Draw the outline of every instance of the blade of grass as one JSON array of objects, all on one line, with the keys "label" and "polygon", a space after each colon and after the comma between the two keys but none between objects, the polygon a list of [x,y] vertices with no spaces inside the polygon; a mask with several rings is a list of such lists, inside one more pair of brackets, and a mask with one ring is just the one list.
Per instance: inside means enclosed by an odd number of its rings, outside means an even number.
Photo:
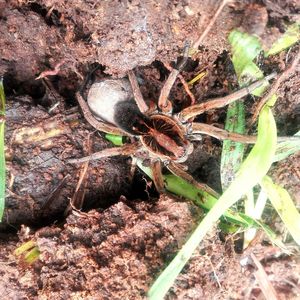
[{"label": "blade of grass", "polygon": [[[300,140],[296,141],[290,141],[278,143],[277,146],[276,153],[273,162],[276,162],[282,160],[295,153],[299,151],[300,151]],[[299,131],[293,136],[299,136],[300,138],[300,131]]]},{"label": "blade of grass", "polygon": [[272,179],[265,175],[260,184],[268,196],[269,199],[284,223],[289,232],[298,245],[300,245],[300,215],[293,201],[287,191],[283,188],[273,183]]},{"label": "blade of grass", "polygon": [[29,264],[31,264],[35,262],[35,261],[39,259],[40,252],[38,248],[39,247],[35,247],[29,251],[24,257],[25,262]]},{"label": "blade of grass", "polygon": [[35,247],[36,247],[36,242],[32,240],[28,240],[30,241],[24,243],[19,247],[16,249],[15,248],[14,254],[17,256],[22,255],[20,254],[24,254],[24,252],[26,252]]},{"label": "blade of grass", "polygon": [[[240,199],[245,193],[256,185],[260,181],[270,168],[275,151],[277,138],[276,133],[276,125],[271,111],[269,107],[265,106],[261,112],[258,125],[258,133],[257,142],[244,162],[239,170],[235,179],[202,221],[188,240],[176,256],[172,261],[157,279],[148,292],[149,299],[162,299],[174,282],[176,278],[191,256],[194,251],[207,233],[227,209]],[[265,146],[267,143],[268,147]]]},{"label": "blade of grass", "polygon": [[5,120],[5,97],[3,83],[2,77],[0,80],[0,222],[2,221],[5,205],[5,161],[4,142]]},{"label": "blade of grass", "polygon": [[[172,174],[163,175],[166,190],[174,194],[185,198],[190,200],[194,202],[194,204],[206,210],[210,210],[214,206],[217,201],[217,199],[211,195],[206,192],[199,189],[181,178],[176,176]],[[246,219],[239,216],[239,214],[231,210],[224,213],[224,218],[229,221],[244,227],[256,226],[256,223],[250,219]],[[150,168],[143,165],[141,160],[137,159],[136,161],[139,168],[152,179],[153,178],[152,173]]]},{"label": "blade of grass", "polygon": [[[222,189],[225,190],[234,179],[235,175],[241,164],[244,156],[245,144],[225,140],[223,143],[221,159],[221,165],[220,169],[221,177]],[[237,101],[230,104],[228,107],[225,125],[225,129],[228,131],[243,134],[245,133],[245,116],[244,105],[241,101]]]},{"label": "blade of grass", "polygon": [[277,54],[286,49],[287,49],[296,43],[300,40],[300,23],[295,23],[288,27],[285,33],[277,40],[274,43],[266,54],[266,57]]},{"label": "blade of grass", "polygon": [[[219,200],[214,197],[206,192],[199,189],[187,182],[181,178],[173,175],[172,173],[167,175],[163,175],[163,179],[165,183],[166,190],[178,196],[183,197],[192,201],[196,205],[202,208],[207,211],[211,209],[215,204]],[[262,223],[240,212],[238,212],[232,209],[228,209],[224,214],[223,212],[222,218],[225,222],[229,222],[237,225],[244,228],[253,227],[257,229],[262,229],[274,244],[278,245],[279,247],[284,248],[283,244],[279,243],[276,239],[276,235],[269,227]],[[148,176],[152,179],[153,178],[151,170],[149,167],[145,167],[140,159],[135,159],[137,166]]]},{"label": "blade of grass", "polygon": [[107,133],[106,135],[105,133],[105,138],[114,144],[114,145],[118,146],[122,146],[124,144],[123,141],[123,136],[115,135]]}]

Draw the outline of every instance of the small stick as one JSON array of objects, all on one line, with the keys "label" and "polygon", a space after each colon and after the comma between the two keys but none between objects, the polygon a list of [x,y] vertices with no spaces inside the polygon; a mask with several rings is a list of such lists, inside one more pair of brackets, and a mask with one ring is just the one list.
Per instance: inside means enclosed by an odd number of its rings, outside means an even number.
[{"label": "small stick", "polygon": [[74,164],[83,163],[89,161],[96,160],[101,158],[117,156],[119,155],[126,156],[133,154],[140,148],[140,144],[138,143],[134,143],[132,144],[125,144],[124,146],[105,149],[82,158],[76,159],[71,159],[67,160],[67,163]]},{"label": "small stick", "polygon": [[[85,190],[87,183],[86,177],[88,168],[89,166],[89,160],[82,165],[80,172],[79,178],[74,192],[69,204],[64,213],[64,215],[68,215],[74,207],[75,208],[79,210],[82,208],[84,202]],[[91,151],[90,138],[91,134],[89,134],[87,140],[86,145],[87,143],[87,153],[90,153]],[[80,190],[81,187],[81,192]]]},{"label": "small stick", "polygon": [[57,75],[60,71],[60,67],[67,61],[63,60],[57,64],[54,68],[53,70],[46,70],[40,73],[40,74],[35,80],[41,79],[49,76],[53,76]]},{"label": "small stick", "polygon": [[276,291],[270,281],[267,274],[264,269],[262,265],[253,253],[251,253],[250,256],[257,269],[254,273],[254,275],[256,279],[257,280],[262,292],[266,299],[273,300],[278,300],[279,298],[276,292]]},{"label": "small stick", "polygon": [[220,5],[210,22],[207,26],[206,28],[195,43],[193,44],[192,48],[194,49],[198,49],[198,48],[213,26],[216,20],[227,3],[231,2],[231,0],[223,0]]},{"label": "small stick", "polygon": [[281,83],[289,77],[294,71],[300,59],[300,52],[299,50],[289,68],[286,69],[276,80],[273,84],[270,90],[263,96],[259,102],[251,119],[250,123],[250,127],[254,126],[253,125],[256,121],[261,110],[267,101],[275,94]]},{"label": "small stick", "polygon": [[45,213],[46,211],[56,199],[58,199],[59,196],[62,190],[63,186],[64,186],[71,175],[69,174],[67,174],[59,183],[50,193],[49,195],[43,204],[40,210],[40,213]]},{"label": "small stick", "polygon": [[130,70],[129,72],[128,70],[128,77],[132,88],[135,101],[140,111],[140,112],[145,113],[149,110],[149,108],[147,104],[146,104],[144,100],[138,84],[134,71]]},{"label": "small stick", "polygon": [[[189,97],[190,97],[191,101],[190,105],[194,105],[196,100],[195,101],[195,97],[191,91],[188,84],[185,80],[183,76],[182,76],[179,72],[178,77],[180,80],[185,90]],[[170,71],[174,70],[173,69],[168,63],[163,63],[166,68]]]},{"label": "small stick", "polygon": [[246,87],[231,94],[224,97],[212,99],[204,103],[194,105],[187,108],[183,110],[182,111],[179,115],[180,115],[180,119],[184,122],[191,118],[203,113],[204,112],[208,110],[219,108],[223,107],[247,95],[252,92],[257,88],[259,87],[265,82],[276,77],[277,73],[272,73],[264,78],[264,79],[257,81]]},{"label": "small stick", "polygon": [[118,128],[112,125],[108,124],[102,122],[97,120],[92,114],[85,100],[84,100],[79,92],[76,93],[76,98],[81,108],[83,114],[85,118],[91,126],[100,131],[101,131],[112,134],[119,135],[128,136],[129,134]]}]

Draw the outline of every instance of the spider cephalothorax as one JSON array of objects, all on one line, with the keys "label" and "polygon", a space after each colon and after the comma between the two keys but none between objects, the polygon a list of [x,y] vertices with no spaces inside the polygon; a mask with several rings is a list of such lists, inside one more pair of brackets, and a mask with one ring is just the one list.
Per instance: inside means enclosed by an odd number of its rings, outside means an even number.
[{"label": "spider cephalothorax", "polygon": [[193,151],[193,146],[187,138],[187,133],[185,128],[177,122],[171,117],[161,114],[154,114],[149,117],[151,122],[151,126],[149,129],[148,133],[141,136],[141,141],[147,150],[151,152],[153,155],[158,157],[163,160],[171,160],[177,162],[184,162],[188,157],[188,155]]}]

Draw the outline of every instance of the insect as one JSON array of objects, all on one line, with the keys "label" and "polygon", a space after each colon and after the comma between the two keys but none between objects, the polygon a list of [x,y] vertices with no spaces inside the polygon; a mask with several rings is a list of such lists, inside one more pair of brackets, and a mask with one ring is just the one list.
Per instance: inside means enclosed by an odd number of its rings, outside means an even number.
[{"label": "insect", "polygon": [[[129,156],[129,155],[148,160],[153,174],[153,180],[158,192],[164,192],[164,183],[162,175],[162,166],[166,166],[169,171],[178,176],[216,196],[216,194],[211,188],[198,182],[185,170],[184,163],[193,150],[192,140],[204,133],[222,139],[228,139],[250,143],[254,142],[255,138],[227,132],[211,125],[193,122],[194,117],[208,110],[222,107],[245,96],[270,79],[274,78],[276,74],[267,75],[264,79],[251,84],[247,87],[225,97],[213,99],[207,102],[190,106],[175,114],[173,113],[172,104],[168,99],[170,91],[180,71],[186,63],[187,52],[178,67],[173,69],[170,73],[161,91],[156,108],[150,109],[148,105],[144,100],[139,88],[137,79],[133,71],[128,72],[128,79],[102,81],[91,86],[86,102],[78,92],[77,99],[88,122],[97,129],[109,133],[131,136],[133,142],[122,146],[106,149],[83,158],[69,160],[70,163],[81,163],[89,160],[120,155]],[[110,93],[107,98],[102,96],[106,93]]]}]

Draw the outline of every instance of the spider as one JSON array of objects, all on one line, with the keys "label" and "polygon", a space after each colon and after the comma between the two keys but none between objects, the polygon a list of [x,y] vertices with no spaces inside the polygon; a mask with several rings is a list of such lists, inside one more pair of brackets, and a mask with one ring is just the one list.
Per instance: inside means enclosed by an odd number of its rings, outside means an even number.
[{"label": "spider", "polygon": [[[249,143],[255,142],[255,137],[245,136],[228,132],[213,126],[192,121],[195,117],[208,110],[222,107],[247,95],[267,81],[274,78],[276,74],[267,75],[263,80],[255,82],[244,88],[224,97],[213,99],[204,103],[192,105],[175,114],[172,109],[172,103],[168,99],[170,91],[177,77],[189,57],[186,50],[179,65],[171,71],[161,91],[156,109],[150,108],[143,98],[134,71],[128,71],[128,78],[115,80],[111,79],[93,84],[90,88],[86,102],[78,91],[76,96],[85,117],[90,124],[98,130],[109,133],[132,137],[133,142],[119,147],[110,148],[79,159],[70,159],[69,163],[80,163],[91,160],[121,155],[126,156],[134,156],[138,158],[147,159],[152,170],[154,183],[158,192],[164,192],[164,183],[162,173],[162,165],[166,166],[169,171],[196,186],[216,196],[216,192],[207,186],[196,181],[185,169],[184,163],[193,150],[192,140],[199,138],[200,134],[208,134],[217,138]],[[109,97],[105,97],[106,100],[98,101],[104,93],[111,93]]]}]

